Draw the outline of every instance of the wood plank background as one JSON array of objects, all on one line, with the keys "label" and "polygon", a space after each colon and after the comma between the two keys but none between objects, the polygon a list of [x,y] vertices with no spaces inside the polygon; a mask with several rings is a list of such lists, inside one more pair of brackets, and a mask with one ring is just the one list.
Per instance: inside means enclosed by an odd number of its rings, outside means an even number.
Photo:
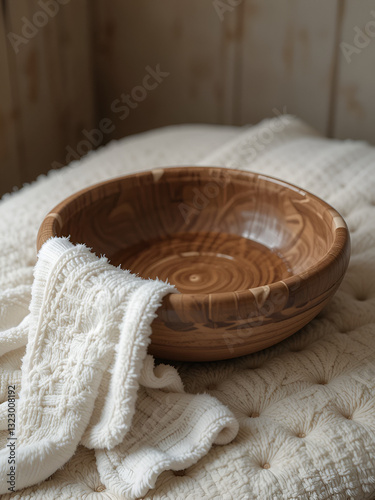
[{"label": "wood plank background", "polygon": [[[33,23],[33,16],[42,10],[37,0],[6,0],[1,3],[0,52],[1,83],[0,114],[6,116],[1,121],[6,132],[0,134],[0,193],[8,192],[14,185],[18,186],[35,179],[39,174],[48,172],[56,163],[61,165],[66,163],[66,145],[75,145],[80,138],[85,127],[90,129],[94,124],[95,110],[92,53],[91,24],[88,14],[89,0],[76,0],[64,5],[58,5],[59,10],[54,17],[48,16],[48,21],[43,27],[36,29],[35,34],[29,38],[23,36],[24,18]],[[8,37],[9,32],[24,38],[24,43],[17,45],[17,54]],[[42,24],[45,17],[36,17],[37,23]]]},{"label": "wood plank background", "polygon": [[[297,114],[329,137],[363,139],[375,144],[375,0],[314,0],[160,0],[156,2],[149,0],[16,0],[2,0],[0,11],[0,194],[33,180],[40,174],[62,165],[109,140],[156,127],[180,123],[209,123],[242,125],[275,115],[275,110]],[[114,126],[102,132],[103,138],[88,146],[85,134],[99,126],[103,119],[110,119]],[[158,67],[164,75],[156,85],[146,91],[141,89],[146,76]],[[9,38],[10,33],[24,37],[16,53]],[[128,95],[136,95],[129,106],[122,102]],[[29,24],[27,38],[23,34],[25,23]],[[54,6],[55,12],[46,10],[45,5]]]}]

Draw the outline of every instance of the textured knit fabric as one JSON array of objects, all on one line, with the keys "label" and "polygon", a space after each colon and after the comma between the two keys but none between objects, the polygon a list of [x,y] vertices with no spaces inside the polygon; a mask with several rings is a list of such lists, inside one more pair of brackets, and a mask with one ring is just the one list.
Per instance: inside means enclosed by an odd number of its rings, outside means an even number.
[{"label": "textured knit fabric", "polygon": [[[45,213],[59,201],[76,190],[104,179],[151,168],[186,164],[217,165],[253,170],[284,179],[313,192],[335,206],[346,219],[351,232],[352,256],[344,281],[332,301],[318,317],[296,334],[272,348],[238,359],[214,363],[175,363],[187,395],[210,393],[234,413],[240,427],[237,437],[228,445],[211,447],[205,456],[181,472],[174,472],[167,465],[156,481],[155,487],[142,497],[158,500],[176,499],[317,500],[373,499],[375,495],[375,211],[375,149],[361,142],[326,140],[298,120],[285,116],[247,129],[206,126],[189,126],[166,128],[126,139],[110,145],[65,169],[55,172],[5,199],[0,203],[0,226],[2,237],[0,257],[0,318],[2,330],[10,329],[0,345],[0,379],[1,401],[5,401],[7,384],[13,383],[20,388],[20,359],[24,352],[23,339],[28,325],[20,323],[27,316],[36,259],[35,240],[38,227]],[[131,475],[124,471],[123,464],[138,473],[131,464],[132,459],[119,445],[110,451],[95,450],[79,445],[73,457],[47,481],[3,498],[49,499],[118,499],[129,498],[126,488]],[[169,392],[178,394],[181,386],[168,367],[146,369],[152,359],[146,358],[135,413],[139,421],[134,420],[128,433],[129,449],[134,457],[139,451],[132,437],[139,425],[146,432],[164,419],[160,412],[149,414],[148,398],[160,398],[160,385],[165,383],[164,398]],[[156,462],[172,459],[162,438],[151,450]],[[173,397],[164,403],[173,406]],[[150,454],[147,449],[145,464]]]},{"label": "textured knit fabric", "polygon": [[[1,493],[6,493],[11,484],[4,480],[9,472],[9,444],[16,438],[16,489],[30,486],[48,477],[69,460],[80,442],[89,448],[96,448],[99,457],[110,456],[121,464],[122,491],[132,498],[145,494],[155,483],[157,476],[165,469],[181,469],[194,463],[205,454],[214,442],[222,444],[230,442],[238,432],[238,423],[227,408],[210,396],[184,394],[183,385],[175,368],[161,366],[154,372],[153,357],[145,363],[152,323],[164,294],[177,292],[174,287],[159,280],[144,280],[108,263],[106,257],[98,258],[83,245],[74,246],[64,238],[52,238],[42,247],[34,273],[30,313],[17,328],[4,331],[4,339],[9,344],[13,334],[17,340],[22,336],[26,345],[26,353],[22,362],[21,388],[16,413],[16,430],[9,436],[7,426],[3,426],[0,456]],[[107,473],[109,467],[102,458],[103,481],[110,486],[114,474]],[[160,414],[157,425],[145,427],[143,414],[154,420],[157,410]],[[139,416],[134,417],[137,402]]]}]

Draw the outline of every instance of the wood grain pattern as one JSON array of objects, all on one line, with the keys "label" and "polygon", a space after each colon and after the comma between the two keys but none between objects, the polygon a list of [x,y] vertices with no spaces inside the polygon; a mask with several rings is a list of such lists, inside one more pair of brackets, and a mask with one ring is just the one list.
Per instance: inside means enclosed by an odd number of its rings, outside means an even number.
[{"label": "wood grain pattern", "polygon": [[[39,174],[48,172],[57,163],[64,166],[68,153],[66,147],[70,146],[74,149],[79,141],[83,139],[82,131],[85,127],[90,130],[94,125],[94,112],[90,31],[87,0],[78,0],[58,7],[59,11],[55,16],[48,16],[37,0],[20,0],[16,2],[6,0],[2,5],[6,14],[1,19],[4,33],[2,50],[6,55],[7,71],[4,83],[8,76],[12,93],[10,101],[5,94],[0,102],[6,99],[0,109],[3,113],[11,106],[13,110],[5,125],[12,136],[8,144],[16,143],[16,156],[13,155],[11,168],[18,173],[18,184],[34,180]],[[6,35],[10,33],[22,36],[26,21],[32,34],[14,50]],[[36,18],[37,24],[47,18],[45,25],[38,28],[34,24]],[[5,183],[0,186],[0,192],[7,191]],[[2,171],[6,165],[1,165]]]},{"label": "wood grain pattern", "polygon": [[372,90],[374,81],[373,64],[375,45],[374,37],[370,37],[370,42],[348,65],[344,59],[341,48],[342,41],[353,43],[355,25],[364,30],[367,23],[373,19],[374,0],[365,0],[359,9],[356,0],[311,1],[307,0],[244,0],[238,3],[222,2],[222,18],[219,17],[211,0],[179,1],[165,0],[156,4],[144,0],[131,4],[115,0],[110,5],[103,0],[94,0],[95,47],[98,89],[97,98],[101,116],[106,116],[113,100],[126,89],[138,84],[144,65],[159,61],[171,72],[171,78],[152,95],[125,121],[119,123],[113,137],[171,123],[200,122],[233,124],[254,123],[274,115],[274,108],[294,114],[313,125],[324,135],[343,138],[362,138],[374,143],[373,108]]},{"label": "wood grain pattern", "polygon": [[[286,111],[297,115],[330,137],[364,139],[375,144],[373,99],[375,35],[370,31],[368,43],[362,39],[358,50],[355,29],[365,30],[368,23],[373,21],[374,0],[363,0],[359,9],[356,0],[309,1],[305,0],[245,0],[239,2],[204,0],[174,0],[126,2],[119,0],[75,0],[59,6],[59,13],[15,54],[7,37],[10,31],[22,35],[23,18],[31,19],[41,7],[38,0],[2,0],[0,16],[0,195],[15,186],[34,179],[37,175],[83,154],[88,146],[69,156],[66,147],[76,151],[78,144],[85,139],[83,131],[98,127],[101,119],[111,119],[114,125],[99,143],[156,127],[178,123],[253,124],[264,118]],[[158,66],[169,75],[162,83],[135,102],[127,115],[124,104],[112,104],[141,84],[148,66]],[[342,52],[342,42],[351,44],[355,51],[348,62]],[[220,17],[215,6],[224,6]]]},{"label": "wood grain pattern", "polygon": [[336,110],[334,124],[334,136],[340,138],[363,139],[375,144],[375,101],[373,97],[375,82],[375,0],[363,0],[359,9],[356,0],[343,0],[345,9],[340,39],[340,44],[338,48],[339,66],[338,83],[336,91]]},{"label": "wood grain pattern", "polygon": [[329,114],[331,70],[332,62],[336,51],[334,33],[336,14],[336,0],[329,2],[322,0],[312,2],[308,0],[273,0],[266,2],[258,0],[250,0],[245,2],[242,57],[241,108],[241,123],[255,123],[264,118],[275,116],[272,108],[277,108],[280,112],[286,109],[288,113],[297,115],[307,121],[322,133],[326,134]]},{"label": "wood grain pattern", "polygon": [[8,60],[8,42],[6,36],[6,27],[5,12],[2,5],[0,5],[0,101],[0,195],[4,192],[11,191],[14,186],[18,186],[21,181],[21,176],[19,159],[19,155],[17,149],[17,137],[16,132],[14,99],[11,86],[11,77]]},{"label": "wood grain pattern", "polygon": [[[94,21],[95,35],[94,39],[98,108],[100,117],[109,117],[115,121],[116,128],[111,137],[118,138],[128,134],[175,123],[203,122],[208,123],[232,123],[234,93],[236,32],[237,20],[235,12],[227,14],[223,22],[217,16],[211,0],[165,0],[158,2],[143,0],[132,2],[96,0],[94,4]],[[113,106],[113,102],[125,95],[131,95],[134,88],[142,84],[148,66],[154,68],[158,66],[169,75],[140,102],[133,102],[128,114],[120,110],[125,108],[124,103]]]},{"label": "wood grain pattern", "polygon": [[43,222],[38,235],[38,249],[50,236],[71,236],[72,242],[83,242],[93,248],[97,254],[104,254],[114,263],[146,277],[169,279],[181,293],[167,295],[153,323],[151,353],[160,358],[196,361],[224,359],[239,356],[265,348],[294,333],[314,317],[324,306],[340,284],[348,265],[350,249],[349,234],[344,220],[334,209],[318,198],[284,182],[255,173],[211,167],[182,167],[141,173],[102,183],[72,196],[53,209]]},{"label": "wood grain pattern", "polygon": [[[57,18],[51,20],[43,29],[36,29],[35,35],[19,46],[17,54],[8,43],[9,60],[12,77],[12,82],[17,110],[17,144],[23,171],[23,182],[29,182],[34,180],[33,169],[37,158],[41,165],[45,166],[45,171],[50,169],[53,160],[61,160],[60,156],[56,158],[56,149],[63,149],[63,137],[57,125],[58,121],[60,102],[53,103],[53,95],[60,90],[61,83],[56,72],[57,60],[48,60],[48,55],[55,49],[56,45],[50,35],[55,32],[54,28],[57,23]],[[21,0],[17,2],[10,2],[7,6],[9,14],[9,24],[7,28],[15,34],[22,34],[25,18],[32,23],[33,15],[39,10],[36,0]],[[44,138],[44,134],[48,135],[48,142]],[[42,42],[48,38],[48,45]],[[52,68],[47,65],[52,63]],[[49,72],[53,67],[54,71]]]}]

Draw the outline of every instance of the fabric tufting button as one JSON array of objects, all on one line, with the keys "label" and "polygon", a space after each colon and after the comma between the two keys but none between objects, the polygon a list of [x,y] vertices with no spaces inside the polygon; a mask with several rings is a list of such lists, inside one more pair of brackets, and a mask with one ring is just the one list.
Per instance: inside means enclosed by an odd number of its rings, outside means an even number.
[{"label": "fabric tufting button", "polygon": [[100,484],[100,485],[96,487],[95,491],[98,492],[102,492],[107,489],[106,488],[103,484]]},{"label": "fabric tufting button", "polygon": [[213,383],[210,384],[205,388],[210,391],[211,390],[215,390],[217,387],[217,385]]},{"label": "fabric tufting button", "polygon": [[176,476],[183,476],[187,473],[186,472],[185,470],[181,470],[177,471],[173,471],[173,474]]},{"label": "fabric tufting button", "polygon": [[255,418],[259,417],[259,413],[255,412],[254,412],[250,414],[249,417],[250,418]]},{"label": "fabric tufting button", "polygon": [[305,438],[306,436],[307,435],[303,432],[301,432],[296,436],[300,438]]},{"label": "fabric tufting button", "polygon": [[265,463],[262,467],[265,469],[269,469],[270,468],[270,464],[269,463]]},{"label": "fabric tufting button", "polygon": [[367,300],[367,296],[362,292],[358,292],[355,296],[355,298],[357,301],[361,301],[362,302]]}]

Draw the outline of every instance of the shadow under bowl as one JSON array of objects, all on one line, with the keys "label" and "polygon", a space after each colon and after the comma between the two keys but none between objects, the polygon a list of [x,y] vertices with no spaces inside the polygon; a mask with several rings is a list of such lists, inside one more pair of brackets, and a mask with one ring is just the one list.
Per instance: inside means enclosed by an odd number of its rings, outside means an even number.
[{"label": "shadow under bowl", "polygon": [[37,249],[51,236],[70,236],[73,243],[85,243],[99,255],[104,253],[113,265],[119,265],[145,278],[168,279],[181,293],[166,295],[152,325],[150,353],[162,359],[194,361],[207,361],[231,358],[255,352],[277,343],[294,333],[315,317],[336,291],[347,269],[350,253],[349,233],[345,222],[338,212],[316,196],[283,181],[252,172],[214,167],[181,167],[160,169],[129,175],[92,186],[69,197],[54,208],[45,218],[38,233]]}]

